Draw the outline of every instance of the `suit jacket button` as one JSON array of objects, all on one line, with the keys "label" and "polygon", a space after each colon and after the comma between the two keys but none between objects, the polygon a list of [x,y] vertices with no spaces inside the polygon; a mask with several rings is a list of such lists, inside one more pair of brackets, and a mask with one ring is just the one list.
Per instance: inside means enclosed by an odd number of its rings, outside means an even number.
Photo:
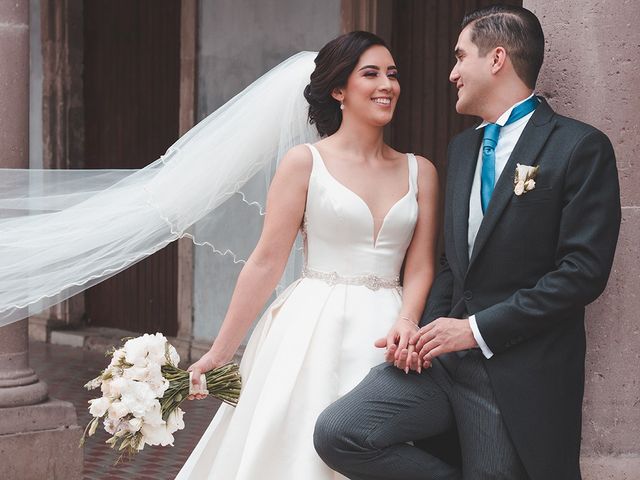
[{"label": "suit jacket button", "polygon": [[473,297],[473,295],[471,291],[467,290],[468,291],[464,291],[463,296],[464,299],[468,301],[472,299]]}]

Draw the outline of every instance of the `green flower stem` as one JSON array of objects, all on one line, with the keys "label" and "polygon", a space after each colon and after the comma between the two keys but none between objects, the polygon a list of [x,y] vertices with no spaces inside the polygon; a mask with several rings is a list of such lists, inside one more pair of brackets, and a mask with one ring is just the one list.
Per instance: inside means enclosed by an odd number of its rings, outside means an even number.
[{"label": "green flower stem", "polygon": [[[237,404],[241,388],[241,378],[237,364],[228,363],[205,374],[206,381],[209,394],[224,402],[234,406]],[[164,396],[160,400],[163,420],[166,420],[173,411],[186,399],[189,394],[189,372],[180,369],[170,364],[162,366],[162,374],[170,383],[169,388],[165,391]]]}]

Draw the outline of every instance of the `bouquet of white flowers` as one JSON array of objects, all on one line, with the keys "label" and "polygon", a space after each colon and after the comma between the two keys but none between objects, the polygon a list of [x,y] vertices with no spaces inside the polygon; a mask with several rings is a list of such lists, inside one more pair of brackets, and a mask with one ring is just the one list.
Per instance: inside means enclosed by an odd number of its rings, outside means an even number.
[{"label": "bouquet of white flowers", "polygon": [[[90,400],[89,411],[94,418],[86,426],[81,442],[82,446],[86,437],[94,434],[101,419],[107,432],[113,436],[105,442],[131,456],[146,445],[173,445],[174,440],[173,433],[184,428],[183,410],[178,407],[190,392],[190,373],[178,368],[179,356],[176,350],[161,333],[128,339],[121,348],[108,351],[107,356],[111,355],[111,362],[101,375],[84,385],[89,390],[101,387],[102,397]],[[205,374],[206,392],[231,405],[236,405],[240,392],[241,380],[237,364],[227,364]]]}]

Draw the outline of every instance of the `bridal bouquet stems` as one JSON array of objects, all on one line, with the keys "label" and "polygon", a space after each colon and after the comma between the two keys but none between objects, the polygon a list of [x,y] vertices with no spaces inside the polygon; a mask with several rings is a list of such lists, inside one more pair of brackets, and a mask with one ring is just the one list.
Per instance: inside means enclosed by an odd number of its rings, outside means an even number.
[{"label": "bridal bouquet stems", "polygon": [[[173,445],[174,440],[173,433],[184,428],[183,411],[179,406],[188,397],[190,390],[189,372],[178,369],[179,356],[176,350],[160,332],[154,335],[146,334],[139,337],[127,339],[122,347],[108,351],[106,356],[111,356],[110,364],[100,375],[84,385],[89,391],[101,387],[102,397],[90,400],[89,410],[93,418],[85,428],[80,445],[84,444],[86,437],[94,434],[101,419],[107,433],[112,435],[105,443],[130,456],[143,449],[145,445]],[[206,373],[205,377],[208,393],[228,404],[236,405],[240,394],[241,378],[236,364],[229,363]]]}]

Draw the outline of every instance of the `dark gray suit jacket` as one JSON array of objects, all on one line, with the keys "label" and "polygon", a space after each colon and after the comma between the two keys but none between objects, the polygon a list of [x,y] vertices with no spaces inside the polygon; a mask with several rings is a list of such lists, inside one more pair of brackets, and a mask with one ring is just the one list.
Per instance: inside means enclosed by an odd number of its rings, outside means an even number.
[{"label": "dark gray suit jacket", "polygon": [[[497,184],[469,259],[467,241],[470,192],[483,130],[468,129],[454,138],[449,145],[444,225],[445,252],[421,322],[426,324],[441,316],[475,315],[480,332],[494,354],[485,364],[507,427],[530,477],[534,480],[580,479],[579,463],[585,351],[584,308],[601,294],[608,280],[618,236],[621,215],[618,178],[614,151],[606,135],[591,126],[556,114],[543,99],[525,128]],[[539,166],[535,189],[520,196],[514,194],[513,178],[517,163]]]}]

